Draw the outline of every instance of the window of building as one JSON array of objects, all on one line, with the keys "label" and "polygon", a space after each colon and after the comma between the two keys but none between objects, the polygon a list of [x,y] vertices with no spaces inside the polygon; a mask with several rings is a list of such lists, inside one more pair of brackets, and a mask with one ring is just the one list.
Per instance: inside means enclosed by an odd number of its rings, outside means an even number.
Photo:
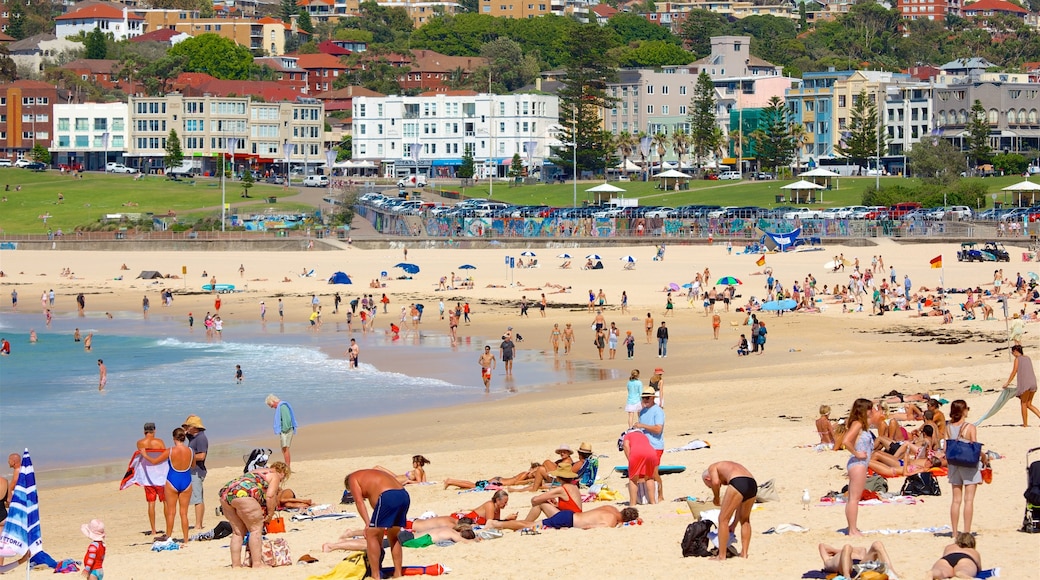
[{"label": "window of building", "polygon": [[107,118],[102,117],[98,118],[94,118],[94,131],[103,131],[107,130],[108,126]]},{"label": "window of building", "polygon": [[648,85],[647,84],[646,89],[647,94],[654,94],[654,89],[653,85]]},{"label": "window of building", "polygon": [[661,110],[661,114],[664,115],[668,115],[669,113],[669,106],[667,105],[662,105]]},{"label": "window of building", "polygon": [[682,95],[686,95],[687,93],[687,87],[683,85],[679,87],[679,94]]},{"label": "window of building", "polygon": [[838,108],[842,108],[846,107],[846,95],[838,95]]},{"label": "window of building", "polygon": [[68,148],[70,145],[70,137],[67,135],[62,135],[58,137],[58,148]]},{"label": "window of building", "polygon": [[654,114],[654,106],[652,105],[648,105],[647,108],[647,114]]}]

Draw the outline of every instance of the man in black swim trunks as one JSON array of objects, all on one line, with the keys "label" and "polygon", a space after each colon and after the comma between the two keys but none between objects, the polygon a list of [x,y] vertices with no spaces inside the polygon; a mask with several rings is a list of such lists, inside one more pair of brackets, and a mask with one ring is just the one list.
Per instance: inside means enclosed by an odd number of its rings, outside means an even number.
[{"label": "man in black swim trunks", "polygon": [[[356,508],[366,527],[365,533],[368,561],[372,568],[372,577],[378,580],[382,578],[380,569],[382,561],[384,536],[388,539],[394,567],[393,577],[402,577],[403,550],[399,534],[407,521],[407,512],[410,506],[410,497],[395,477],[384,471],[373,469],[362,469],[347,475],[344,484],[356,500]],[[366,498],[371,506],[372,512],[371,517],[364,503]]]},{"label": "man in black swim trunks", "polygon": [[[729,542],[729,535],[734,532],[737,524],[741,525],[741,558],[747,558],[749,544],[752,532],[750,522],[750,515],[757,496],[757,483],[750,472],[742,465],[729,461],[722,461],[711,464],[702,475],[703,482],[713,491],[713,504],[721,507],[719,518],[719,553],[715,560],[725,560]],[[735,513],[737,516],[727,530],[722,530],[721,523],[730,521]],[[723,485],[729,486],[720,502],[720,490]]]}]

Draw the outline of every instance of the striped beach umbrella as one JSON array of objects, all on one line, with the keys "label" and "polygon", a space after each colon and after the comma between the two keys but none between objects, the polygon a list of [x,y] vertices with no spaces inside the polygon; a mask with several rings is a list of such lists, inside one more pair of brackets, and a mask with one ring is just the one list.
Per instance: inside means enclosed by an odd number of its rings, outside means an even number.
[{"label": "striped beach umbrella", "polygon": [[10,499],[7,518],[0,534],[0,556],[20,558],[28,552],[34,556],[43,550],[38,507],[38,500],[34,470],[29,450],[24,450],[15,491]]},{"label": "striped beach umbrella", "polygon": [[521,252],[520,256],[529,257],[535,257],[536,253],[528,250],[528,251]]}]

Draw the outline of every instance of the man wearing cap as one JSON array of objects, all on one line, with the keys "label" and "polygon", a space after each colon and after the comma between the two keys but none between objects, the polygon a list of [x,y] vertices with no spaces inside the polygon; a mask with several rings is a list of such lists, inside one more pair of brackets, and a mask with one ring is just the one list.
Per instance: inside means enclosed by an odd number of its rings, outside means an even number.
[{"label": "man wearing cap", "polygon": [[[642,391],[641,402],[642,408],[638,415],[638,419],[632,428],[642,430],[646,435],[657,456],[659,466],[664,449],[663,435],[665,420],[665,414],[662,408],[655,404],[655,397],[657,393],[652,387],[648,386]],[[663,484],[659,472],[655,468],[654,479],[657,483],[658,489],[657,497],[663,497]]]},{"label": "man wearing cap", "polygon": [[195,525],[195,530],[202,530],[205,510],[203,494],[203,483],[207,474],[205,462],[208,451],[208,439],[201,418],[196,415],[189,415],[182,426],[185,430],[188,438],[188,446],[194,454],[194,463],[191,468],[192,490],[189,505],[194,505],[196,518]]},{"label": "man wearing cap", "polygon": [[[155,524],[155,514],[156,500],[165,503],[165,493],[164,482],[157,485],[150,485],[144,486],[145,495],[148,506],[148,515],[150,526],[150,532],[153,536],[158,534]],[[160,439],[155,437],[156,425],[152,422],[146,422],[143,427],[144,437],[137,442],[137,450],[142,453],[152,450],[165,450],[165,443]],[[142,462],[142,469],[147,463]]]},{"label": "man wearing cap", "polygon": [[511,376],[512,374],[513,361],[515,354],[515,344],[512,339],[512,327],[506,332],[500,345],[500,357],[504,364],[505,372],[506,376]]}]

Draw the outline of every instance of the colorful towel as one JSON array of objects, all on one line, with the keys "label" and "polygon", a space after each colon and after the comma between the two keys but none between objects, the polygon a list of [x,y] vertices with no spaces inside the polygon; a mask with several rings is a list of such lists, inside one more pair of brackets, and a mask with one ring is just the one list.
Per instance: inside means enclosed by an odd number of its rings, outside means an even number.
[{"label": "colorful towel", "polygon": [[[165,486],[170,463],[166,462],[155,465],[141,459],[141,451],[135,451],[120,484],[120,490],[124,490],[134,485],[143,486]],[[165,450],[145,450],[152,457],[157,457]]]}]

